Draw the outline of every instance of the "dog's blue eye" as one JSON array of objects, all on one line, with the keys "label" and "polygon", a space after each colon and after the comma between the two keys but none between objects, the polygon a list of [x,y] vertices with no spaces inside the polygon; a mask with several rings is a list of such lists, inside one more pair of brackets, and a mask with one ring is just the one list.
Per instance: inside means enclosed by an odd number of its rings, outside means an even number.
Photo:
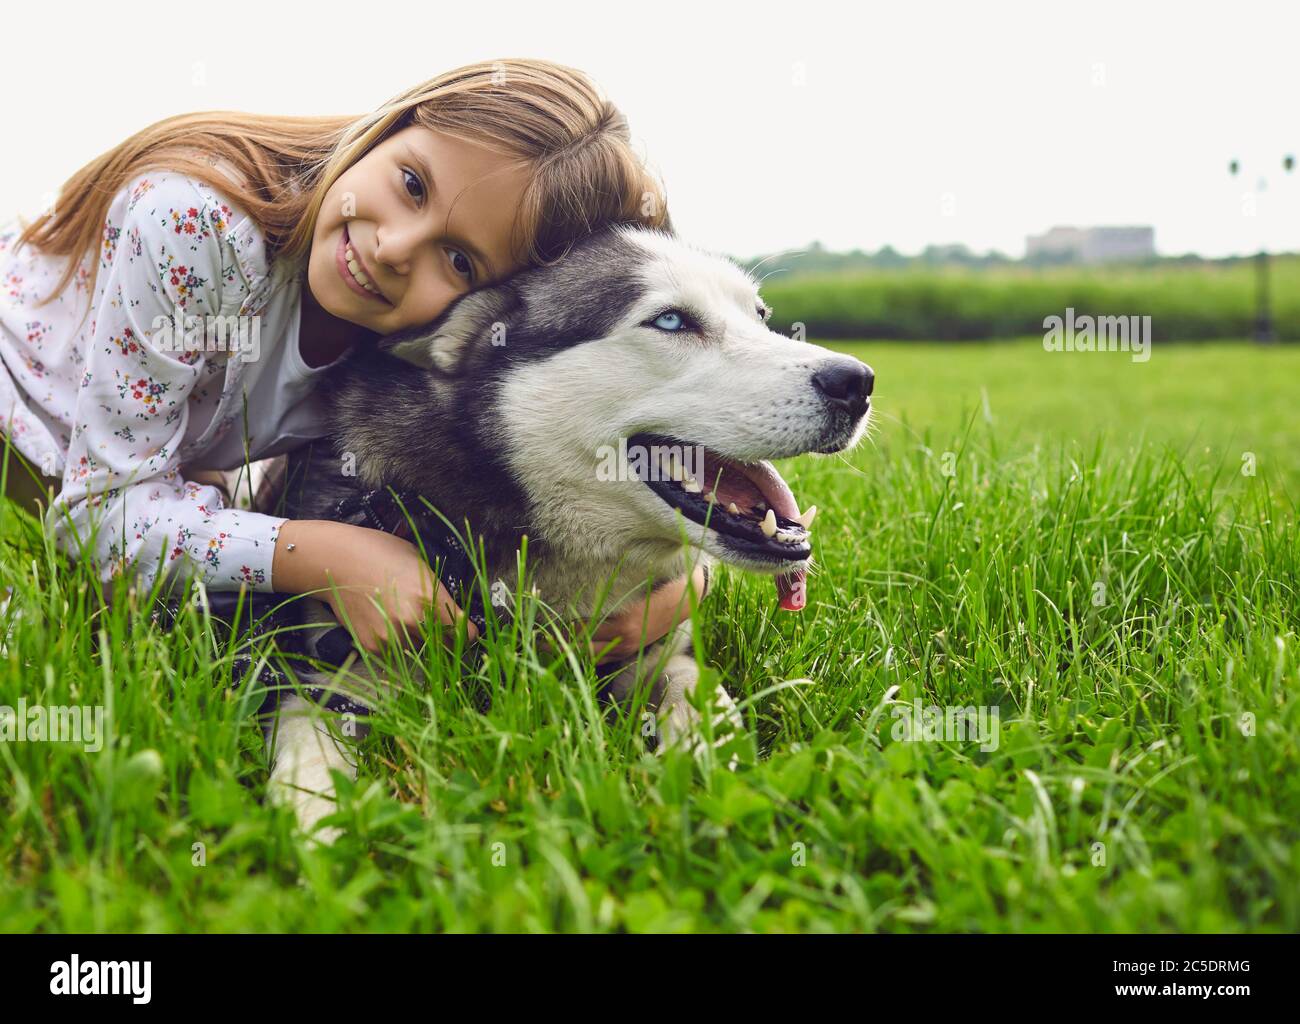
[{"label": "dog's blue eye", "polygon": [[684,317],[677,311],[670,310],[661,314],[656,318],[652,322],[654,326],[662,330],[673,332],[681,330],[685,324]]}]

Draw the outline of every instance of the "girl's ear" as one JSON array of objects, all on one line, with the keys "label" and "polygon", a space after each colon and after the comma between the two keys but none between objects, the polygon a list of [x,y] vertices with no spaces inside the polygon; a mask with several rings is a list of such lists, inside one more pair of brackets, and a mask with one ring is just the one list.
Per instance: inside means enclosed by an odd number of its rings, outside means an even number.
[{"label": "girl's ear", "polygon": [[508,317],[518,304],[517,293],[509,285],[497,285],[470,292],[455,301],[440,317],[428,324],[387,335],[377,343],[378,350],[423,368],[454,376],[460,370],[465,352],[477,340],[481,338],[494,345],[504,344]]}]

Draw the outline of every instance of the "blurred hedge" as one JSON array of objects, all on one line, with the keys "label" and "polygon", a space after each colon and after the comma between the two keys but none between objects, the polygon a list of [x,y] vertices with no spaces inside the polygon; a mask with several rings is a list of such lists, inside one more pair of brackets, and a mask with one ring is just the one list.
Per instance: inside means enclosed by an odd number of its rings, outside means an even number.
[{"label": "blurred hedge", "polygon": [[[1126,267],[965,269],[959,268],[886,270],[833,275],[773,276],[763,284],[763,294],[774,310],[770,325],[789,334],[796,322],[804,323],[807,338],[876,338],[956,340],[1042,334],[1044,318],[1073,308],[1076,316],[1150,315],[1153,340],[1252,337],[1255,311],[1255,268],[1250,260],[1227,263],[1169,263]],[[1271,287],[1274,332],[1280,340],[1300,341],[1300,258],[1289,256],[1272,260]]]}]

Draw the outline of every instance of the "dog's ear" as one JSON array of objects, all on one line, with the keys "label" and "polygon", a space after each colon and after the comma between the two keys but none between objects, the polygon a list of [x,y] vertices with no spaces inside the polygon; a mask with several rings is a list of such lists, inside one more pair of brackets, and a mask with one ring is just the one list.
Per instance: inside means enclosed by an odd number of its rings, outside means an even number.
[{"label": "dog's ear", "polygon": [[470,292],[459,299],[437,319],[426,325],[401,331],[379,340],[378,349],[422,368],[437,370],[450,375],[458,373],[465,349],[477,338],[487,336],[493,344],[503,344],[507,326],[506,319],[518,302],[516,292],[506,284]]}]

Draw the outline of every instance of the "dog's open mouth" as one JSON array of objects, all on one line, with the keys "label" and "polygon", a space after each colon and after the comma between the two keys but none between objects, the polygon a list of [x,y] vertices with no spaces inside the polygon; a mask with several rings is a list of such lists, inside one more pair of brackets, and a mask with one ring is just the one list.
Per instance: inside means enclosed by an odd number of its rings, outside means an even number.
[{"label": "dog's open mouth", "polygon": [[[816,507],[800,513],[791,489],[768,462],[739,462],[702,445],[656,434],[641,433],[628,438],[629,465],[641,481],[668,505],[681,511],[686,518],[716,532],[724,545],[746,559],[776,566],[803,562],[811,556],[810,528]],[[783,609],[800,610],[806,602],[805,571],[801,567],[778,574],[777,587]]]}]

